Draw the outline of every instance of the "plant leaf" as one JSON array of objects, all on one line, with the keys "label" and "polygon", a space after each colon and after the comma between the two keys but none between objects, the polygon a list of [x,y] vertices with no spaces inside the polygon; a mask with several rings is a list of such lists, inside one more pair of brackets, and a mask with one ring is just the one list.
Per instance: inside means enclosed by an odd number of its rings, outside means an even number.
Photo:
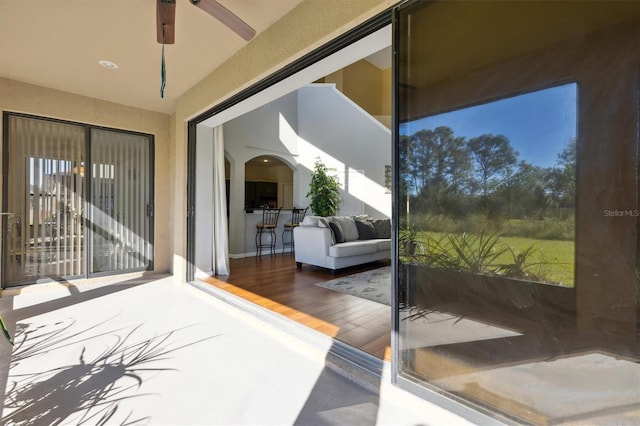
[{"label": "plant leaf", "polygon": [[10,334],[2,317],[1,315],[0,318],[0,326],[6,338],[12,346],[14,344]]}]

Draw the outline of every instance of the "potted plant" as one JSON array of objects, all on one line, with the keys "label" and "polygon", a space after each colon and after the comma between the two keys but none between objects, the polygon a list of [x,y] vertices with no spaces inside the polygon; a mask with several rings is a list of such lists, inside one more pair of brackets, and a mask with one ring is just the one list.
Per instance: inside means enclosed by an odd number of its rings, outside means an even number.
[{"label": "potted plant", "polygon": [[309,191],[306,196],[311,198],[310,206],[315,215],[326,217],[335,215],[337,213],[341,199],[339,193],[339,184],[337,176],[330,173],[336,170],[329,168],[321,162],[319,158],[315,162],[314,170],[311,175],[311,179]]}]

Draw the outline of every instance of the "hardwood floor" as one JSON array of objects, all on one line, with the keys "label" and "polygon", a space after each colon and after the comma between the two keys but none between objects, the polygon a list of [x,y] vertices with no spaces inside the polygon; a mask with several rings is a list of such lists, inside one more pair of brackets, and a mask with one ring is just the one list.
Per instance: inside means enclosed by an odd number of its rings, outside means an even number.
[{"label": "hardwood floor", "polygon": [[341,270],[335,275],[321,268],[305,265],[302,270],[297,270],[293,256],[289,254],[280,254],[273,256],[264,256],[257,258],[232,259],[230,263],[231,275],[207,278],[206,282],[280,314],[385,360],[390,360],[391,307],[350,295],[337,292],[313,285],[317,283],[383,266],[389,263],[379,262]]}]

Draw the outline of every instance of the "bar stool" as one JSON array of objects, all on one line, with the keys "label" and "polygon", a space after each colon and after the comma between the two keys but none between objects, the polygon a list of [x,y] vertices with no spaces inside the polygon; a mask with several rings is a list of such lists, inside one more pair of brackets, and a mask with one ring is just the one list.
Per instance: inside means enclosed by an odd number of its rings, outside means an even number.
[{"label": "bar stool", "polygon": [[[291,253],[295,252],[295,244],[293,236],[293,228],[298,227],[303,220],[309,207],[303,209],[294,207],[292,210],[292,216],[291,221],[284,223],[284,228],[282,236],[283,248],[283,254],[286,247],[291,247]],[[288,241],[285,237],[286,234],[290,235]]]},{"label": "bar stool", "polygon": [[[274,209],[267,206],[263,206],[263,217],[262,221],[256,225],[257,230],[256,237],[256,241],[257,257],[262,256],[262,248],[269,248],[272,255],[275,254],[276,240],[276,234],[275,232],[281,208]],[[263,241],[263,234],[268,234],[269,239],[268,243]]]}]

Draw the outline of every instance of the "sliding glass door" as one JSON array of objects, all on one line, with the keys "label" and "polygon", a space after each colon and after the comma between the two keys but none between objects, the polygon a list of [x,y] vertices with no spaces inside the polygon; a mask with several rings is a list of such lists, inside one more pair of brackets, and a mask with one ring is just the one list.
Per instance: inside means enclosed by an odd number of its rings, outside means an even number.
[{"label": "sliding glass door", "polygon": [[116,272],[151,269],[153,256],[152,233],[152,142],[150,136],[95,128],[83,125],[15,114],[5,114],[2,233],[3,255],[3,286],[13,286],[45,281],[87,276],[99,272]]},{"label": "sliding glass door", "polygon": [[83,217],[85,180],[84,167],[86,157],[84,127],[17,116],[9,116],[6,122],[8,137],[5,142],[6,169],[5,180],[5,207],[3,211],[3,228],[4,282],[8,285],[18,285],[37,281],[42,278],[83,276],[86,272],[86,252]]},{"label": "sliding glass door", "polygon": [[92,256],[89,260],[89,271],[93,273],[124,270],[146,269],[150,267],[153,250],[151,234],[151,220],[153,213],[153,207],[151,199],[151,184],[149,140],[147,136],[102,129],[91,129],[91,177],[89,210],[87,218],[91,237]]},{"label": "sliding glass door", "polygon": [[408,2],[397,11],[397,55],[396,211],[398,239],[395,367],[399,383],[426,395],[443,395],[459,402],[462,414],[469,406],[508,422],[534,424],[581,423],[638,423],[640,398],[640,309],[638,169],[638,109],[640,57],[640,4],[636,2],[511,2]]}]

